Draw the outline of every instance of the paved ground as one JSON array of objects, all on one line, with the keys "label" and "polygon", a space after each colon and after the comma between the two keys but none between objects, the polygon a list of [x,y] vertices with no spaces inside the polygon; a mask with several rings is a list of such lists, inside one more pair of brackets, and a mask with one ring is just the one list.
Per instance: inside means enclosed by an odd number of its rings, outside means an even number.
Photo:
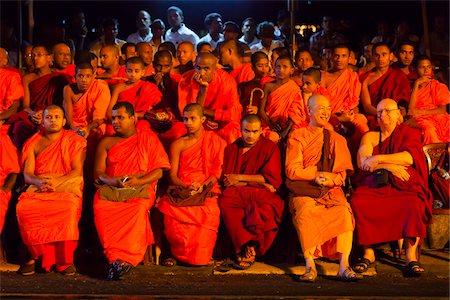
[{"label": "paved ground", "polygon": [[[153,299],[299,299],[337,298],[341,299],[356,298],[387,299],[397,298],[410,299],[449,298],[449,251],[423,250],[421,260],[428,273],[418,278],[406,278],[402,275],[401,264],[384,256],[376,266],[363,281],[350,283],[339,282],[332,276],[322,276],[314,283],[310,284],[296,282],[296,274],[301,274],[304,270],[303,266],[283,265],[271,266],[256,262],[248,271],[232,271],[225,273],[214,272],[213,267],[188,267],[178,266],[171,268],[154,265],[137,267],[120,281],[107,281],[101,278],[104,270],[95,267],[90,269],[80,270],[81,274],[69,277],[53,273],[22,276],[14,272],[0,272],[1,299]],[[337,264],[320,262],[320,269],[323,274],[332,275],[336,273]]]}]

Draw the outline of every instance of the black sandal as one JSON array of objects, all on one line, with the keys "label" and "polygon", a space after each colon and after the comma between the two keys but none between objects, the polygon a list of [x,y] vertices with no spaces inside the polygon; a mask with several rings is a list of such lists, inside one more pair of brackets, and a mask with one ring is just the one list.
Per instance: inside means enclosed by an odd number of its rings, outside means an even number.
[{"label": "black sandal", "polygon": [[417,277],[421,275],[423,273],[425,273],[425,270],[421,264],[417,261],[412,261],[406,265],[405,270],[405,275],[408,276],[413,277]]},{"label": "black sandal", "polygon": [[[363,257],[359,258],[357,264],[356,262],[352,268],[356,273],[363,273],[367,271],[369,267],[371,267],[375,262],[376,261],[372,262],[369,259]],[[360,269],[356,269],[355,267],[360,267]]]},{"label": "black sandal", "polygon": [[169,258],[165,259],[162,263],[163,266],[168,267],[173,267],[177,265],[177,263],[176,259],[172,258]]}]

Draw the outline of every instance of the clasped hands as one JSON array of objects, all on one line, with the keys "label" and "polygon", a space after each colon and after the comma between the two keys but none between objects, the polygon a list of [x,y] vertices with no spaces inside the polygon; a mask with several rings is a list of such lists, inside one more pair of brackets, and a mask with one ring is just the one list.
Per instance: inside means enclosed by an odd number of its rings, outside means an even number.
[{"label": "clasped hands", "polygon": [[59,180],[55,177],[50,175],[43,175],[39,176],[37,181],[36,184],[40,192],[54,192],[56,191],[56,187],[60,184]]},{"label": "clasped hands", "polygon": [[328,172],[324,172],[320,171],[321,172],[318,172],[314,180],[317,185],[327,187],[333,187],[336,185],[335,181],[337,174],[332,173]]},{"label": "clasped hands", "polygon": [[[400,165],[394,164],[388,163],[390,164],[384,164],[383,163],[382,168],[387,170],[393,174],[396,177],[403,181],[408,181],[410,177],[410,175],[407,171],[408,167]],[[368,172],[373,172],[378,169],[379,163],[379,156],[377,155],[373,155],[363,159],[361,165],[361,169]]]}]

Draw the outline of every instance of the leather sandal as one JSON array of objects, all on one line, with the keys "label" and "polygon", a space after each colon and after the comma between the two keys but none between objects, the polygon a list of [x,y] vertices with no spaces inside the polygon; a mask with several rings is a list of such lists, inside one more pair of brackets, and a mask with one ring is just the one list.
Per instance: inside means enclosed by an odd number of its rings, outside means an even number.
[{"label": "leather sandal", "polygon": [[349,267],[347,268],[346,268],[342,274],[338,274],[337,276],[339,280],[346,282],[349,282],[361,280],[363,279],[363,275],[361,274],[356,273]]},{"label": "leather sandal", "polygon": [[307,268],[305,273],[301,275],[298,277],[298,281],[303,282],[315,282],[317,278],[318,274],[316,269],[308,268]]}]

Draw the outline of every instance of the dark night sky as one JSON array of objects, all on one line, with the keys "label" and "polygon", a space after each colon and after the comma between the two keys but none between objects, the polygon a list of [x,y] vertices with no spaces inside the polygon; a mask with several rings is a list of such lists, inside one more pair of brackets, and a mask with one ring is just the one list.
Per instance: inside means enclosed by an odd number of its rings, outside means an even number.
[{"label": "dark night sky", "polygon": [[[99,17],[113,16],[119,19],[120,25],[119,37],[125,39],[128,34],[135,31],[134,20],[137,10],[144,9],[149,11],[153,19],[160,18],[167,24],[165,13],[166,9],[172,5],[179,6],[184,12],[186,25],[197,31],[203,30],[203,20],[205,15],[210,12],[218,12],[222,14],[224,21],[231,20],[241,24],[242,20],[250,16],[254,17],[258,22],[266,20],[276,21],[277,11],[287,7],[286,1],[259,1],[255,0],[245,1],[241,0],[215,1],[198,0],[194,1],[170,1],[164,0],[132,1],[49,1],[35,0],[35,23],[44,22],[52,18],[59,18],[69,15],[73,10],[80,9],[86,13],[88,26],[92,28]],[[297,23],[319,23],[322,15],[328,14],[340,19],[345,18],[351,20],[352,26],[357,32],[375,33],[375,25],[377,20],[384,18],[393,24],[401,20],[407,20],[415,33],[422,34],[421,1],[321,1],[313,0],[309,1],[302,0],[298,2]],[[9,18],[16,24],[17,4],[14,0],[1,0],[1,16]],[[427,1],[427,7],[430,18],[437,13],[444,13],[448,15],[449,7],[449,1]]]}]

